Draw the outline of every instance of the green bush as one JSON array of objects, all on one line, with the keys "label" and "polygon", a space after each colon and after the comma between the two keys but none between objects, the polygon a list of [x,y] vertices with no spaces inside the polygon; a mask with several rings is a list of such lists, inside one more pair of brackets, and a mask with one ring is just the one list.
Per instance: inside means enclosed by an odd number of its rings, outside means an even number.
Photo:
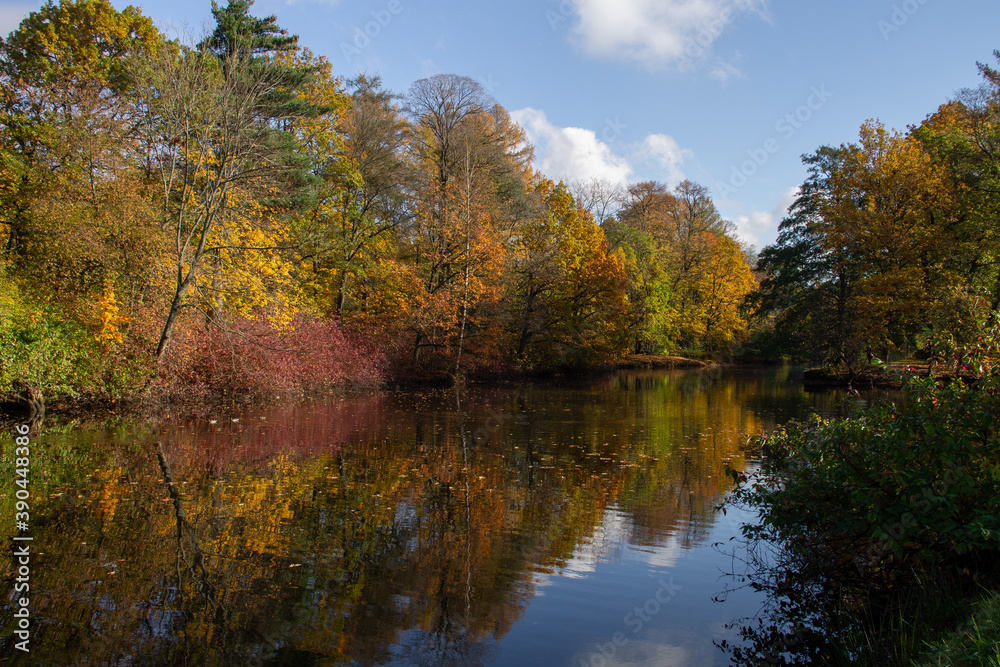
[{"label": "green bush", "polygon": [[97,389],[95,373],[100,357],[99,347],[86,330],[75,321],[62,317],[56,308],[25,317],[10,317],[0,329],[0,387],[8,388],[12,379],[21,378],[38,383],[48,396],[76,395],[82,392],[91,392]]},{"label": "green bush", "polygon": [[0,265],[0,396],[8,391],[12,380],[19,378],[40,384],[46,399],[83,396],[117,398],[135,391],[145,376],[143,371],[149,364],[141,359],[130,359],[96,340],[91,330],[56,304],[32,303],[10,278],[5,277]]},{"label": "green bush", "polygon": [[[755,643],[780,641],[810,653],[809,659],[839,655],[845,663],[899,639],[900,628],[912,634],[911,619],[935,616],[927,610],[931,590],[941,590],[944,582],[961,597],[982,581],[995,581],[1000,553],[1000,375],[994,374],[975,380],[939,385],[933,379],[913,380],[906,385],[907,398],[896,404],[878,404],[851,418],[794,423],[758,441],[765,454],[762,470],[748,480],[738,473],[733,502],[757,508],[760,520],[743,528],[749,554],[751,586],[770,592],[779,615],[771,626],[745,632]],[[797,636],[789,638],[789,628],[797,628]],[[854,646],[836,646],[841,639]],[[802,633],[804,627],[822,631]]]},{"label": "green bush", "polygon": [[883,403],[862,412],[856,418],[793,423],[762,441],[770,460],[765,473],[739,493],[762,509],[762,522],[749,533],[779,535],[793,546],[815,550],[820,539],[829,553],[854,560],[863,558],[865,569],[884,572],[945,563],[975,551],[1000,549],[1000,378],[994,375],[967,386],[956,382],[940,388],[930,379],[911,382],[905,407]]}]

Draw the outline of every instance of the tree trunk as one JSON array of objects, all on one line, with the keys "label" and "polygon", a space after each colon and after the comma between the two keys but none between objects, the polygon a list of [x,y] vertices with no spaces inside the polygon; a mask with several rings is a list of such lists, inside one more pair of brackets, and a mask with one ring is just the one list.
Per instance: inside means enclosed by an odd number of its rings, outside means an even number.
[{"label": "tree trunk", "polygon": [[345,300],[346,271],[341,271],[338,283],[336,302],[336,315],[338,319],[342,319],[343,311]]},{"label": "tree trunk", "polygon": [[29,414],[29,419],[33,421],[43,418],[45,411],[44,399],[39,385],[35,383],[26,381],[21,379],[14,379],[11,385],[15,397],[15,401],[25,409]]},{"label": "tree trunk", "polygon": [[423,333],[417,333],[415,338],[412,357],[412,363],[415,368],[419,362],[419,354],[423,338]]},{"label": "tree trunk", "polygon": [[173,330],[178,316],[183,305],[183,301],[191,281],[191,273],[185,278],[181,279],[181,271],[179,268],[178,273],[178,285],[167,316],[159,341],[156,352],[157,361],[161,359],[172,337]]}]

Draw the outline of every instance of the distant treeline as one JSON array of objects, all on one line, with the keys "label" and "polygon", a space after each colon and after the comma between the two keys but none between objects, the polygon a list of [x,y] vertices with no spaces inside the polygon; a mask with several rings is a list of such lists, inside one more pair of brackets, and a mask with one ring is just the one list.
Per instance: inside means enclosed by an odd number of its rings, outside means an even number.
[{"label": "distant treeline", "polygon": [[168,40],[133,6],[117,12],[106,0],[62,0],[33,12],[0,46],[0,392],[18,378],[40,384],[47,393],[111,398],[141,394],[200,396],[285,392],[402,377],[444,377],[603,363],[630,352],[735,353],[750,333],[743,300],[757,285],[747,254],[703,187],[686,181],[671,189],[652,181],[621,189],[599,182],[557,185],[532,169],[533,150],[520,126],[475,81],[442,74],[415,82],[404,96],[385,90],[374,76],[342,81],[328,60],[303,48],[271,18],[256,18],[245,0],[213,6],[215,29],[198,41]]},{"label": "distant treeline", "polygon": [[805,358],[845,365],[880,358],[938,354],[938,348],[975,347],[983,342],[984,332],[995,325],[1000,301],[1000,109],[1000,73],[986,64],[978,65],[984,82],[943,105],[922,123],[903,132],[888,131],[876,120],[863,124],[858,143],[822,147],[804,159],[810,173],[783,223],[776,243],[762,250],[757,266],[762,284],[749,301],[758,329],[750,347],[763,356]]},{"label": "distant treeline", "polygon": [[245,0],[213,6],[216,28],[198,42],[166,39],[135,7],[118,12],[105,0],[65,1],[42,5],[0,44],[0,391],[16,378],[41,385],[49,394],[90,396],[267,394],[404,377],[455,377],[606,363],[629,353],[741,354],[843,363],[928,351],[934,339],[973,343],[1000,305],[997,218],[1000,182],[1000,74],[981,64],[984,81],[903,134],[890,132],[874,121],[864,124],[859,144],[823,147],[805,159],[810,172],[776,242],[754,257],[718,212],[706,188],[695,183],[554,183],[531,168],[533,150],[523,131],[475,80],[453,74],[419,80],[403,95],[385,90],[376,76],[341,80],[328,60],[303,48],[270,17],[256,18]]}]

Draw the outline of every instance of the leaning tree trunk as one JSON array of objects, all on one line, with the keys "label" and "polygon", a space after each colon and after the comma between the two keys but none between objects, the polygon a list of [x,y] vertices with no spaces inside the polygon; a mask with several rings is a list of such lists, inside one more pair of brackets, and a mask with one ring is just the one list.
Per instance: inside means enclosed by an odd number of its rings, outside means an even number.
[{"label": "leaning tree trunk", "polygon": [[31,420],[41,419],[44,415],[45,411],[44,399],[39,385],[22,379],[16,379],[12,381],[12,389],[15,397],[15,401],[27,411]]}]

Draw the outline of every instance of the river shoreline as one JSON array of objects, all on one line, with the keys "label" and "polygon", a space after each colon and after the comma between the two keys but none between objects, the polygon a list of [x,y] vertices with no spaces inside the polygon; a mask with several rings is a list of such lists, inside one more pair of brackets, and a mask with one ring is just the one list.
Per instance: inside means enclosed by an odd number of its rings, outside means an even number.
[{"label": "river shoreline", "polygon": [[[207,399],[187,400],[175,397],[164,399],[140,395],[122,397],[115,399],[89,396],[59,397],[45,403],[45,417],[53,417],[61,421],[89,421],[123,417],[155,417],[164,413],[197,415],[209,412],[225,414],[253,407],[325,396],[349,396],[387,389],[469,386],[482,387],[500,387],[518,383],[561,378],[578,378],[612,373],[618,370],[696,370],[730,365],[673,355],[628,355],[617,360],[590,365],[549,369],[505,369],[456,378],[451,374],[398,377],[391,378],[378,385],[332,387],[320,392],[266,396],[214,395]],[[30,411],[9,393],[0,395],[0,423],[30,420]]]},{"label": "river shoreline", "polygon": [[891,389],[901,389],[907,380],[934,377],[938,382],[947,383],[957,379],[967,383],[975,381],[976,377],[960,373],[956,374],[948,368],[921,361],[904,361],[882,366],[866,366],[855,369],[836,367],[811,368],[803,372],[803,383],[808,388],[832,388],[836,387],[860,389],[886,388]]}]

